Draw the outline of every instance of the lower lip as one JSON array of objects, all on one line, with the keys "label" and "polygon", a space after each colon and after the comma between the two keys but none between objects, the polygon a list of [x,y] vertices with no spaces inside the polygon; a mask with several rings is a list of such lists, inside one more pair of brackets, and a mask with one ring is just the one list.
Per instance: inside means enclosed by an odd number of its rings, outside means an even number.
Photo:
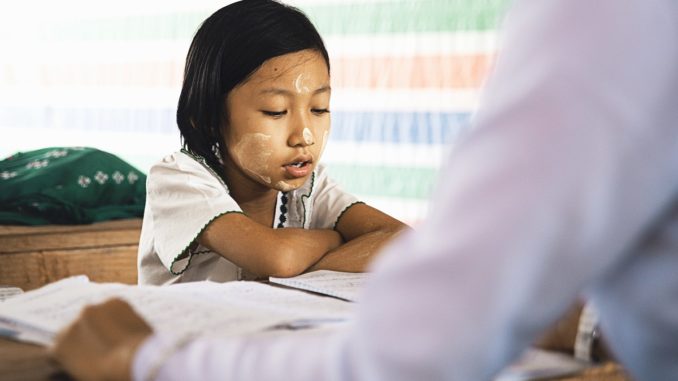
[{"label": "lower lip", "polygon": [[295,178],[298,178],[307,176],[311,172],[312,168],[312,167],[311,163],[308,163],[301,167],[291,166],[285,166],[283,167],[287,174]]}]

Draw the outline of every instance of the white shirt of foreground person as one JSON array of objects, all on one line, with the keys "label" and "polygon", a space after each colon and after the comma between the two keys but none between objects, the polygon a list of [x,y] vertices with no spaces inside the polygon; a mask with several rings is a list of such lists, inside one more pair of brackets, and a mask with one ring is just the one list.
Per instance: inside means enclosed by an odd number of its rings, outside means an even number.
[{"label": "white shirt of foreground person", "polygon": [[[584,291],[599,308],[602,328],[615,354],[637,380],[678,380],[678,2],[674,0],[541,0],[517,2],[507,21],[502,50],[474,121],[474,129],[448,158],[427,222],[390,246],[375,266],[352,325],[338,332],[220,340],[205,338],[189,343],[167,358],[157,375],[161,380],[488,380],[512,360]],[[157,335],[146,341],[135,357],[134,376],[142,380],[171,339]]]}]

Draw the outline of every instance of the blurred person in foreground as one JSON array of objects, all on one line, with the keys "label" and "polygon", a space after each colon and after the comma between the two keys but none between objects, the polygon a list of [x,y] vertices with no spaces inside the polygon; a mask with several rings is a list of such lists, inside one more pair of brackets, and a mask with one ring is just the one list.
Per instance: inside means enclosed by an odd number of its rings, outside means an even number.
[{"label": "blurred person in foreground", "polygon": [[678,2],[671,0],[546,0],[516,2],[508,17],[501,52],[474,119],[474,128],[447,160],[428,220],[390,245],[375,264],[353,323],[339,330],[270,337],[219,339],[202,338],[186,341],[154,333],[125,303],[117,300],[86,310],[79,320],[61,334],[53,350],[56,357],[70,373],[81,379],[247,380],[488,380],[513,360],[583,292],[596,305],[609,347],[636,380],[678,380],[678,173]]}]

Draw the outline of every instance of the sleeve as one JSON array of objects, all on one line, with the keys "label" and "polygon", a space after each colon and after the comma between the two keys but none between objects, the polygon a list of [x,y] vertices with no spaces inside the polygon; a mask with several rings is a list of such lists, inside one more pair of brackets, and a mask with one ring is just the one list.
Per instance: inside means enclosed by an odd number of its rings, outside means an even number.
[{"label": "sleeve", "polygon": [[313,209],[311,209],[310,228],[327,229],[334,228],[342,214],[353,205],[361,202],[357,197],[344,191],[334,180],[330,178],[324,166],[319,166],[316,172],[312,194]]},{"label": "sleeve", "polygon": [[188,266],[191,254],[189,247],[212,220],[224,214],[232,212],[242,212],[236,202],[229,196],[227,188],[211,170],[199,162],[183,153],[174,153],[150,169],[147,190],[147,210],[151,215],[154,237],[154,249],[164,266],[173,274],[181,274]]}]

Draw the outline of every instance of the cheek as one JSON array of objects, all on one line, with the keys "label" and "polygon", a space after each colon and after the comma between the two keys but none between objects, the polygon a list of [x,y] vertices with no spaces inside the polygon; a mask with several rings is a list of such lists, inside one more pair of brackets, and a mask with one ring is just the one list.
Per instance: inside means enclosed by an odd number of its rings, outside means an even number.
[{"label": "cheek", "polygon": [[306,144],[311,144],[315,141],[314,136],[310,129],[308,128],[304,128],[303,133],[303,138]]},{"label": "cheek", "polygon": [[320,149],[318,153],[318,157],[320,157],[323,153],[327,144],[330,131],[329,125],[328,127],[322,130],[321,133],[322,134],[320,142]]},{"label": "cheek", "polygon": [[260,133],[244,134],[237,143],[233,147],[231,151],[233,158],[242,169],[258,177],[267,183],[271,182],[270,177],[265,175],[268,169],[271,156],[273,154],[271,136]]}]

